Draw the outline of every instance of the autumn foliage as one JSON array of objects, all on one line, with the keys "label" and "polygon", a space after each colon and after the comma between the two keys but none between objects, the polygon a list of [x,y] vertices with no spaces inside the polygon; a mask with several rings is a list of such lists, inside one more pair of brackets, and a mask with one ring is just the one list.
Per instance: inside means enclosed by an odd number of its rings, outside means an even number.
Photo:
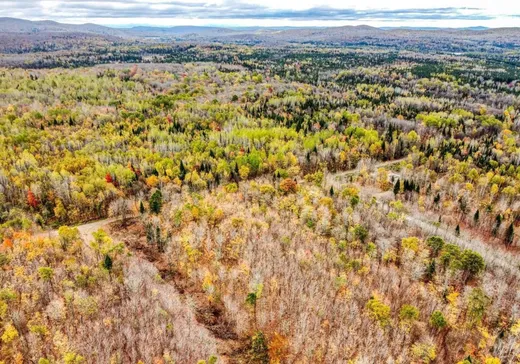
[{"label": "autumn foliage", "polygon": [[34,194],[30,189],[27,194],[27,204],[34,209],[37,208],[39,203]]},{"label": "autumn foliage", "polygon": [[[367,47],[253,47],[241,45],[140,44],[129,41],[123,44],[84,44],[85,49],[55,49],[45,42],[31,57],[22,49],[0,58],[1,62],[25,60],[24,69],[0,69],[0,363],[344,363],[516,363],[520,357],[520,279],[517,229],[520,222],[520,89],[516,50],[500,42],[491,58],[479,49],[478,59],[452,51],[465,44],[450,44],[445,53],[428,52],[432,44],[392,45],[391,49]],[[92,65],[100,61],[118,64]]]}]

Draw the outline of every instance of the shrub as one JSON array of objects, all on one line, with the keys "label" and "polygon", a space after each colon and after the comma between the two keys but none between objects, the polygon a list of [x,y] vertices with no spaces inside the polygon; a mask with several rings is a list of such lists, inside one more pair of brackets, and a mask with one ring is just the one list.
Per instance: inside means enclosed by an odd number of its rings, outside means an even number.
[{"label": "shrub", "polygon": [[366,308],[370,317],[381,325],[381,327],[387,327],[390,323],[390,307],[384,304],[377,296],[372,296],[366,305]]},{"label": "shrub", "polygon": [[81,355],[71,352],[65,354],[63,360],[65,364],[77,364],[84,363],[85,361],[85,357],[84,359]]},{"label": "shrub", "polygon": [[484,260],[481,255],[471,250],[465,250],[462,254],[460,261],[461,263],[460,268],[466,272],[469,278],[475,277],[482,272],[485,268],[485,264]]},{"label": "shrub", "polygon": [[436,329],[441,329],[447,326],[447,323],[442,312],[439,311],[435,311],[431,314],[429,322],[432,327]]},{"label": "shrub", "polygon": [[324,175],[322,171],[318,171],[312,174],[308,174],[304,177],[306,181],[314,184],[318,186],[319,186],[322,184],[324,177]]},{"label": "shrub", "polygon": [[5,344],[9,343],[15,339],[19,336],[18,332],[14,326],[10,323],[5,326],[4,331],[1,337],[2,342],[6,343]]},{"label": "shrub", "polygon": [[226,192],[230,193],[234,193],[238,191],[238,185],[235,183],[230,183],[225,186],[225,188]]},{"label": "shrub", "polygon": [[253,335],[251,343],[251,348],[249,353],[250,355],[250,362],[256,363],[267,364],[269,363],[269,353],[267,344],[265,336],[260,330]]},{"label": "shrub", "polygon": [[485,314],[487,308],[490,303],[490,299],[485,294],[483,290],[479,288],[476,288],[472,290],[468,299],[468,310],[467,308],[469,322],[471,326],[472,325],[480,324]]},{"label": "shrub", "polygon": [[54,272],[52,268],[48,267],[41,267],[39,268],[38,269],[38,274],[40,278],[41,279],[45,281],[49,281],[53,278]]},{"label": "shrub", "polygon": [[414,321],[418,319],[419,315],[419,311],[415,306],[404,304],[406,305],[403,305],[399,313],[399,317],[401,321],[402,322],[406,324],[412,323]]},{"label": "shrub", "polygon": [[5,301],[0,300],[0,320],[4,318],[5,317],[7,313],[8,307],[7,303],[3,302]]},{"label": "shrub", "polygon": [[242,166],[241,166],[239,170],[239,174],[242,180],[246,180],[248,177],[250,173],[250,168],[244,165]]},{"label": "shrub", "polygon": [[501,362],[499,358],[491,357],[490,358],[486,358],[484,362],[484,364],[501,364]]},{"label": "shrub", "polygon": [[268,347],[269,353],[270,363],[281,363],[285,362],[289,352],[288,348],[289,348],[288,342],[287,338],[275,332],[270,340]]},{"label": "shrub", "polygon": [[417,343],[412,346],[412,356],[417,359],[423,362],[424,363],[430,363],[434,361],[436,357],[436,350],[434,345],[433,344],[423,343]]},{"label": "shrub", "polygon": [[403,238],[401,243],[402,247],[409,250],[414,252],[418,252],[420,240],[416,237],[409,237],[407,238]]},{"label": "shrub", "polygon": [[274,195],[276,192],[275,188],[272,185],[268,184],[264,184],[260,186],[260,192],[263,194]]},{"label": "shrub", "polygon": [[432,253],[432,256],[438,256],[439,253],[443,248],[445,244],[444,240],[440,237],[438,236],[432,236],[428,238],[426,242]]},{"label": "shrub", "polygon": [[354,236],[362,242],[364,242],[368,236],[368,231],[364,226],[357,224],[354,228]]},{"label": "shrub", "polygon": [[285,193],[295,193],[297,190],[297,184],[294,180],[290,178],[286,178],[280,182],[280,190],[284,192]]},{"label": "shrub", "polygon": [[350,200],[350,204],[352,208],[354,208],[359,204],[360,200],[359,196],[355,195],[356,196],[352,196]]},{"label": "shrub", "polygon": [[65,250],[75,241],[76,241],[80,238],[80,234],[78,229],[74,227],[75,228],[71,228],[66,226],[61,226],[58,230],[58,234],[63,251],[64,250]]}]

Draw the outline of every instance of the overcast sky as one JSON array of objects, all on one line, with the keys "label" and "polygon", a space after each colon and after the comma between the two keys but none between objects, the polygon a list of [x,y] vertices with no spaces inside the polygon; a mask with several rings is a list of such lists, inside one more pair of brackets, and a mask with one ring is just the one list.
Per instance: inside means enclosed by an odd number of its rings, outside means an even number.
[{"label": "overcast sky", "polygon": [[318,0],[178,0],[117,0],[113,1],[85,0],[58,0],[50,1],[24,0],[8,1],[0,0],[0,17],[13,17],[34,20],[52,20],[70,23],[93,23],[114,26],[143,25],[165,26],[184,25],[259,26],[331,26],[364,24],[382,27],[408,26],[437,27],[466,27],[475,26],[498,27],[509,27],[520,26],[520,0],[381,0]]}]

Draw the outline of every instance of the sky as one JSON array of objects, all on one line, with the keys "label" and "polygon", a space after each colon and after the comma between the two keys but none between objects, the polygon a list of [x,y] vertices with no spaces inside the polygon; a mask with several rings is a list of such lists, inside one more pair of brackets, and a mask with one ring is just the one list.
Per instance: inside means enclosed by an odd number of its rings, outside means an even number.
[{"label": "sky", "polygon": [[102,25],[121,27],[139,25],[160,26],[195,25],[210,25],[236,27],[257,26],[336,26],[364,24],[379,27],[450,27],[455,28],[480,26],[489,27],[520,27],[520,1],[514,0],[377,0],[217,0],[208,1],[202,0],[82,0],[20,0],[12,1],[0,0],[0,17],[12,17],[33,20],[52,20],[67,23],[94,23]]}]

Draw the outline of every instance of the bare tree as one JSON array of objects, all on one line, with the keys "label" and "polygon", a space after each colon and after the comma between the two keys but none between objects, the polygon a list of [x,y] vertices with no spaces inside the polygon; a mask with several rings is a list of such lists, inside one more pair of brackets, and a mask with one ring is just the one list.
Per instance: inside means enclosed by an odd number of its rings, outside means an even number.
[{"label": "bare tree", "polygon": [[109,213],[111,217],[120,218],[121,220],[121,224],[122,226],[126,226],[128,219],[128,218],[131,214],[130,201],[127,201],[129,200],[123,198],[119,198],[111,203],[109,209]]}]

